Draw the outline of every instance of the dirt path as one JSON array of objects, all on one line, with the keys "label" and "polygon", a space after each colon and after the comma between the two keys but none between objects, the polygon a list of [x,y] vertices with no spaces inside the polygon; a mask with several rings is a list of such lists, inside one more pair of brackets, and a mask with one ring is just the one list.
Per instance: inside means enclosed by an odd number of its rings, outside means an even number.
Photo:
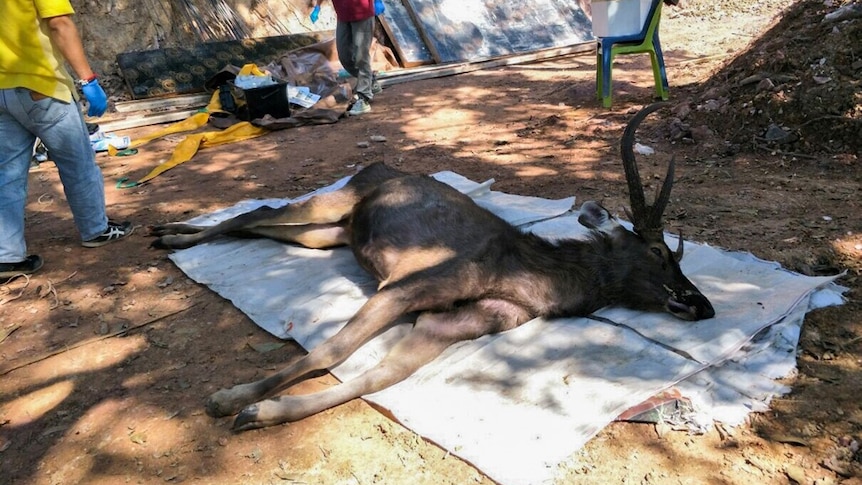
[{"label": "dirt path", "polygon": [[[649,100],[653,82],[645,58],[621,58],[615,68],[614,108],[604,111],[594,99],[594,58],[580,56],[392,86],[380,95],[371,114],[329,125],[278,131],[250,141],[201,151],[193,160],[136,189],[115,190],[113,182],[121,176],[141,177],[169,154],[182,137],[176,135],[147,145],[133,158],[100,155],[112,217],[130,219],[140,226],[135,236],[120,244],[90,251],[79,247],[53,163],[31,173],[27,236],[31,250],[47,259],[41,273],[0,286],[0,338],[0,393],[0,484],[128,483],[491,484],[481,472],[407,430],[358,400],[293,424],[238,434],[230,433],[230,419],[215,420],[203,414],[203,399],[216,389],[268,374],[302,352],[293,344],[263,353],[259,344],[277,343],[229,303],[186,277],[159,251],[150,249],[146,225],[184,219],[252,198],[295,197],[353,172],[356,166],[380,159],[415,173],[454,170],[475,180],[496,179],[496,190],[552,198],[574,195],[616,208],[627,204],[616,148],[621,128],[633,110]],[[679,165],[669,221],[689,238],[729,249],[745,250],[809,275],[848,269],[841,283],[850,287],[848,304],[815,312],[807,317],[791,394],[775,401],[770,412],[751,415],[751,424],[733,429],[716,428],[697,436],[630,423],[614,423],[557,469],[556,483],[818,483],[858,483],[860,408],[860,271],[862,267],[862,218],[858,153],[848,150],[823,153],[805,145],[759,150],[724,138],[732,112],[703,113],[702,106],[725,95],[727,109],[739,110],[749,91],[714,96],[702,85],[770,28],[785,2],[736,0],[718,2],[692,1],[684,8],[667,8],[661,29],[674,101],[691,109],[695,137],[667,138],[667,122],[652,125],[643,136],[662,151],[675,153]],[[300,385],[296,392],[308,392],[335,384],[328,374]],[[786,30],[784,40],[797,47],[808,42],[806,32]],[[806,2],[807,12],[827,11],[821,2]],[[662,168],[646,166],[642,173],[648,178]],[[360,148],[373,135],[387,138]],[[123,133],[143,137],[147,128]]]}]

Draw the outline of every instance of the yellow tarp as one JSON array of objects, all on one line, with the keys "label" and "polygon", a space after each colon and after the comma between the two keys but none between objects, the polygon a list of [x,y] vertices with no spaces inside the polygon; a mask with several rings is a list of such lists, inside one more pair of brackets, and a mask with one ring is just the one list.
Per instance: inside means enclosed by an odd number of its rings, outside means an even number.
[{"label": "yellow tarp", "polygon": [[[166,171],[193,158],[199,149],[251,139],[265,134],[270,131],[247,122],[239,122],[224,130],[198,133],[189,135],[179,143],[169,159],[156,167],[144,177],[134,182],[128,182],[128,178],[120,179],[117,183],[117,188],[129,188],[143,184]],[[129,149],[137,148],[153,140],[172,134],[195,130],[200,128],[207,124],[210,114],[222,110],[218,92],[215,92],[206,108],[186,119],[172,124],[157,132],[145,137],[133,140],[129,145]],[[109,155],[115,155],[119,152],[113,147],[109,147]]]}]

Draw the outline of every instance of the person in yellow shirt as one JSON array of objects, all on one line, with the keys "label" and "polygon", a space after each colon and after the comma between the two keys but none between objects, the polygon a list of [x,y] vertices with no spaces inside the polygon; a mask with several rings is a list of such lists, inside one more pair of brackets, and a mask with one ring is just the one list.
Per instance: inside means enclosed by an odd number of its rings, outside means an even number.
[{"label": "person in yellow shirt", "polygon": [[84,97],[89,104],[88,116],[101,116],[107,110],[107,97],[86,57],[79,32],[71,17],[75,12],[68,0],[3,0],[3,14],[0,18],[0,280],[19,274],[28,274],[37,271],[44,263],[39,255],[27,255],[24,233],[28,175],[33,146],[37,137],[41,140],[57,167],[67,200],[84,247],[97,247],[124,238],[133,232],[131,222],[114,222],[106,216],[103,174],[97,165],[84,118],[77,104],[79,98],[75,80],[66,68],[67,63],[75,75]]}]

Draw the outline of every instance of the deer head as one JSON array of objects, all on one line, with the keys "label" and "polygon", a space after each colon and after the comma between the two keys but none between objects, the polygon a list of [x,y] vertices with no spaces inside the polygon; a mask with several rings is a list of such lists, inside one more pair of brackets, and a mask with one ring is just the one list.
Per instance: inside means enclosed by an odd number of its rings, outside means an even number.
[{"label": "deer head", "polygon": [[670,161],[668,171],[652,205],[646,203],[643,187],[637,167],[633,148],[635,131],[641,122],[651,113],[665,106],[665,103],[655,103],[644,108],[628,123],[621,140],[621,151],[632,211],[626,211],[634,227],[633,231],[626,230],[598,203],[585,203],[581,210],[582,215],[579,219],[583,225],[607,234],[619,259],[614,270],[619,272],[620,293],[616,297],[620,304],[633,308],[648,310],[662,309],[681,319],[698,320],[714,317],[715,312],[710,302],[683,273],[679,264],[683,256],[684,241],[681,232],[677,248],[674,252],[665,244],[662,216],[669,199],[674,177],[674,159]]}]

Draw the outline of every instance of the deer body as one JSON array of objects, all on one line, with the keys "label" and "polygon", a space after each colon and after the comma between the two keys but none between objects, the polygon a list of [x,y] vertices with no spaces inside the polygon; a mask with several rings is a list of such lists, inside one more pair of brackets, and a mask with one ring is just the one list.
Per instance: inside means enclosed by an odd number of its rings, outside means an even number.
[{"label": "deer body", "polygon": [[[405,175],[383,183],[357,206],[349,228],[350,245],[359,264],[380,281],[380,288],[418,284],[411,296],[415,300],[409,311],[433,310],[446,312],[459,302],[495,298],[511,302],[524,309],[531,318],[541,315],[585,315],[603,306],[604,302],[592,303],[599,283],[595,270],[585,268],[580,254],[592,252],[591,248],[603,246],[600,242],[569,241],[556,245],[530,233],[523,233],[495,215],[475,204],[470,198],[447,185],[423,175]],[[435,280],[447,287],[431,290],[425,289]],[[429,299],[415,298],[427,293]]]},{"label": "deer body", "polygon": [[[410,175],[377,163],[357,173],[344,188],[277,209],[262,208],[207,228],[182,224],[160,225],[151,231],[160,237],[154,245],[169,248],[187,247],[223,235],[271,238],[319,249],[349,244],[359,264],[379,281],[379,288],[339,332],[287,367],[265,379],[220,390],[210,397],[206,409],[212,417],[238,414],[233,428],[243,430],[297,420],[360,396],[381,390],[407,378],[454,343],[514,328],[536,317],[584,316],[610,304],[650,311],[666,311],[686,321],[712,317],[715,313],[707,298],[684,276],[677,263],[682,251],[670,252],[657,222],[670,190],[667,181],[654,210],[634,194],[640,183],[634,166],[631,146],[636,125],[655,107],[647,107],[628,125],[622,144],[633,207],[636,231],[625,230],[599,203],[584,202],[579,221],[593,231],[589,239],[553,241],[522,232],[447,185],[423,175]],[[312,372],[335,366],[383,329],[411,311],[419,313],[414,326],[376,366],[355,379],[314,394],[263,399]],[[672,182],[672,163],[668,178]]]}]

